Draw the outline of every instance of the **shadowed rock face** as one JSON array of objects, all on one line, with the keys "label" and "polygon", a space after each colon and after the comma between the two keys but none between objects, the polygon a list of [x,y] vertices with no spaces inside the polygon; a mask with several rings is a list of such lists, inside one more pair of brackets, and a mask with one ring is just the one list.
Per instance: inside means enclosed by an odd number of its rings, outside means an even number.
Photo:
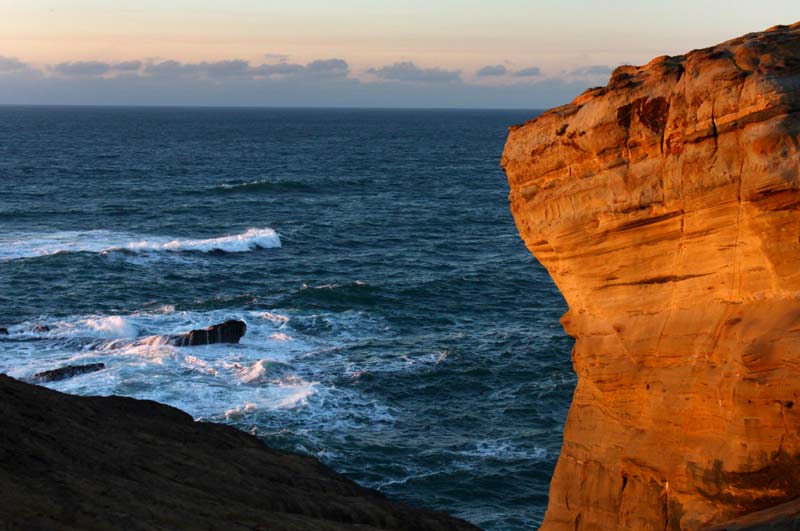
[{"label": "shadowed rock face", "polygon": [[0,375],[0,521],[9,529],[112,530],[190,529],[303,531],[308,530],[373,530],[466,531],[478,528],[439,512],[417,509],[386,500],[380,493],[361,487],[331,471],[315,459],[272,450],[255,437],[223,425],[194,422],[190,416],[173,408],[153,402],[117,397],[80,397],[63,394]]},{"label": "shadowed rock face", "polygon": [[104,363],[92,363],[94,364],[76,365],[70,365],[56,369],[36,373],[31,379],[35,382],[49,382],[58,381],[82,374],[99,371],[105,368]]},{"label": "shadowed rock face", "polygon": [[547,268],[570,306],[561,323],[576,340],[573,357],[578,383],[566,425],[561,455],[552,482],[544,530],[656,530],[695,529],[800,498],[800,41],[800,24],[772,28],[682,56],[656,58],[644,67],[618,67],[607,87],[589,90],[572,102],[510,131],[502,162],[511,184],[510,203],[520,233],[533,254]]},{"label": "shadowed rock face", "polygon": [[795,500],[760,511],[748,514],[739,518],[705,528],[701,531],[797,531],[800,527],[800,499]]},{"label": "shadowed rock face", "polygon": [[221,343],[238,343],[244,335],[246,331],[246,325],[243,321],[233,320],[228,320],[223,323],[214,325],[204,329],[198,329],[182,334],[170,337],[170,342],[175,346],[194,346]]}]

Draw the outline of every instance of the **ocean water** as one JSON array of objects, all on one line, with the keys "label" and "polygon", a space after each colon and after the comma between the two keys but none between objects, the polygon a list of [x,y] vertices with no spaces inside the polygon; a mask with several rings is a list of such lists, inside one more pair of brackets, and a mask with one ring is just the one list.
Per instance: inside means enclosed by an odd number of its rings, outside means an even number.
[{"label": "ocean water", "polygon": [[[574,382],[569,355],[572,344],[557,321],[567,307],[545,271],[525,249],[508,210],[506,180],[498,163],[508,127],[534,116],[532,111],[418,111],[0,107],[0,326],[9,327],[9,336],[0,336],[0,371],[21,378],[69,363],[104,362],[107,369],[48,385],[65,392],[99,395],[117,394],[160,401],[182,408],[197,418],[233,424],[277,447],[314,455],[336,470],[395,499],[450,512],[491,531],[535,529],[541,521]],[[213,324],[228,319],[243,319],[249,328],[241,344],[177,348],[150,338]]]}]

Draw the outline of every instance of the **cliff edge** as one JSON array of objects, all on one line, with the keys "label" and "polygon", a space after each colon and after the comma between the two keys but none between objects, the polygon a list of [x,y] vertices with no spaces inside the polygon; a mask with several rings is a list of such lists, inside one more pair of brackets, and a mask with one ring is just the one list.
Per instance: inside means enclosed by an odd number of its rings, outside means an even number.
[{"label": "cliff edge", "polygon": [[575,339],[573,361],[578,380],[565,430],[562,450],[552,482],[543,530],[659,530],[698,529],[784,504],[800,497],[800,73],[800,22],[748,35],[682,56],[656,58],[645,66],[616,68],[607,86],[589,90],[574,100],[510,131],[502,161],[509,180],[511,208],[520,233],[532,253],[546,267],[570,306],[561,323]]},{"label": "cliff edge", "polygon": [[175,529],[302,531],[311,530],[340,531],[348,530],[471,531],[479,528],[441,513],[390,502],[378,492],[363,488],[328,469],[314,458],[272,450],[255,437],[228,426],[194,421],[188,414],[155,402],[117,397],[82,397],[67,395],[0,375],[0,528],[12,530],[140,530]]}]

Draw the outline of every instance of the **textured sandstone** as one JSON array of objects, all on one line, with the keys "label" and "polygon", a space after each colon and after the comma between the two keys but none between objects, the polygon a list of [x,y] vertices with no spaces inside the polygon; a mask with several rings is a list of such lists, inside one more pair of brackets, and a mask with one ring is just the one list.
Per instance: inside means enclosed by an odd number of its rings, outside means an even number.
[{"label": "textured sandstone", "polygon": [[576,340],[572,358],[578,378],[543,530],[646,530],[697,529],[800,497],[800,81],[800,24],[776,27],[682,56],[656,58],[644,67],[618,67],[607,87],[589,90],[575,100],[510,131],[502,161],[511,185],[510,199],[517,226],[529,249],[548,270],[570,306],[561,323]]}]

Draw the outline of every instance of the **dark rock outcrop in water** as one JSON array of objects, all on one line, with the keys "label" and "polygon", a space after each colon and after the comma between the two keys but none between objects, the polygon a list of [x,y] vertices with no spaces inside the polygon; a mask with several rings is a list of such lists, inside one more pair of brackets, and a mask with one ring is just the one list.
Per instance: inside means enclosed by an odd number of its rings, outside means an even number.
[{"label": "dark rock outcrop in water", "polygon": [[9,529],[85,530],[114,529],[190,529],[298,531],[303,530],[353,530],[466,531],[478,528],[439,512],[417,509],[388,501],[380,493],[359,486],[333,472],[313,458],[272,450],[255,437],[228,426],[197,422],[177,409],[154,402],[117,397],[82,397],[67,395],[0,375],[0,521]]},{"label": "dark rock outcrop in water", "polygon": [[0,335],[9,335],[9,333],[8,329],[4,327],[0,327]]},{"label": "dark rock outcrop in water", "polygon": [[[561,323],[576,340],[572,358],[578,379],[551,488],[543,530],[695,530],[800,499],[800,179],[800,27],[799,23],[752,34],[682,56],[656,58],[644,67],[618,67],[607,86],[589,90],[574,100],[510,131],[502,161],[511,185],[510,201],[518,229],[531,252],[546,267],[570,306]],[[792,526],[795,516],[777,516],[768,526]]]},{"label": "dark rock outcrop in water", "polygon": [[174,336],[170,336],[170,343],[175,346],[194,346],[221,343],[238,343],[244,335],[246,331],[246,325],[243,321],[235,320],[228,320],[223,323],[214,325],[204,329],[198,329],[182,334]]},{"label": "dark rock outcrop in water", "polygon": [[43,383],[57,381],[69,378],[75,376],[87,373],[99,371],[105,368],[105,363],[92,363],[94,364],[76,365],[69,365],[56,369],[40,372],[33,375],[32,381]]}]

